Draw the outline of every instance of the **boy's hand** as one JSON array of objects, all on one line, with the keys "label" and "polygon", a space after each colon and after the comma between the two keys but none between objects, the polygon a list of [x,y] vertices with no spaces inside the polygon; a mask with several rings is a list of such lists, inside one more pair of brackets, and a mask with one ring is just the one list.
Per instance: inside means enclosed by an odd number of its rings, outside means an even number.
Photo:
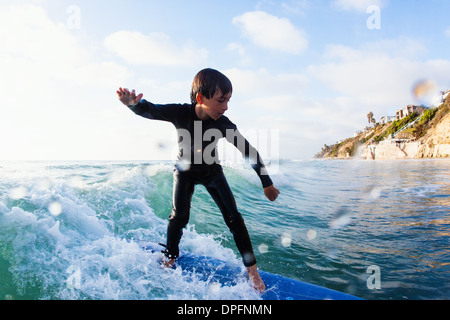
[{"label": "boy's hand", "polygon": [[142,93],[137,96],[135,90],[131,90],[133,91],[131,92],[127,89],[118,88],[120,89],[117,92],[119,99],[124,105],[129,106],[138,104],[143,97],[143,95]]},{"label": "boy's hand", "polygon": [[280,193],[280,191],[272,185],[273,186],[271,186],[264,188],[264,192],[266,197],[271,201],[275,201]]}]

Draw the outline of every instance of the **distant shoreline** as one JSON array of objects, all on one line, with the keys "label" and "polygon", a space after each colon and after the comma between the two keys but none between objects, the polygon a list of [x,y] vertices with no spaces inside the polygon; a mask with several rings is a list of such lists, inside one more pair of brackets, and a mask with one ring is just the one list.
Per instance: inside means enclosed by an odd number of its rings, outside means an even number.
[{"label": "distant shoreline", "polygon": [[354,138],[349,138],[330,146],[325,145],[323,149],[314,157],[317,159],[348,159],[352,158],[368,160],[424,159],[443,158],[450,158],[450,95],[447,95],[444,102],[437,108],[428,109],[420,115],[416,113],[412,113],[407,117],[391,122],[383,124],[377,123],[374,126],[357,133]]}]

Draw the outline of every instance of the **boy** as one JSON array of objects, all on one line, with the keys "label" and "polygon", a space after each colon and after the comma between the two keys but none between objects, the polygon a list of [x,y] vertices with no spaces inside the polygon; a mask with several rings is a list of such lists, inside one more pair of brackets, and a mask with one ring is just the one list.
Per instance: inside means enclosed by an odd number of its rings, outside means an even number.
[{"label": "boy", "polygon": [[178,134],[179,151],[177,164],[174,171],[173,208],[169,221],[165,254],[167,258],[165,265],[171,267],[179,255],[179,243],[189,219],[191,201],[194,190],[196,184],[203,184],[218,206],[232,234],[255,289],[261,292],[265,290],[265,286],[258,272],[250,238],[242,216],[237,209],[235,200],[225,177],[216,152],[216,147],[219,139],[224,137],[238,148],[245,157],[250,159],[253,168],[260,178],[267,198],[271,201],[275,201],[280,192],[274,186],[258,153],[239,132],[236,127],[224,114],[228,109],[228,104],[233,91],[231,82],[226,76],[214,69],[204,69],[197,74],[192,85],[191,96],[191,104],[178,104],[158,105],[142,100],[143,94],[136,95],[135,91],[120,88],[117,92],[120,101],[136,114],[151,119],[171,122],[176,127]]}]

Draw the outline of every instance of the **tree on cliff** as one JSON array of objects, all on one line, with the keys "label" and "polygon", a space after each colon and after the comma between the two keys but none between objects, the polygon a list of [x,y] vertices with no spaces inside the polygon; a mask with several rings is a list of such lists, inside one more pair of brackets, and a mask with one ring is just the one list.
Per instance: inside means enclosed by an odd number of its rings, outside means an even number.
[{"label": "tree on cliff", "polygon": [[369,125],[370,124],[374,121],[371,120],[373,120],[373,116],[374,116],[373,112],[371,112],[367,115],[368,121]]}]

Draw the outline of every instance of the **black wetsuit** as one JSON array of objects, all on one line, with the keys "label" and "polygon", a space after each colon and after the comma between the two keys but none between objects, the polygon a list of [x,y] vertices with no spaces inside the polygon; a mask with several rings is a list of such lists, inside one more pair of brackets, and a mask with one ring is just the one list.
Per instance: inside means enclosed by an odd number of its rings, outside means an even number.
[{"label": "black wetsuit", "polygon": [[224,219],[232,234],[243,259],[244,265],[248,267],[255,265],[256,263],[249,235],[243,219],[237,208],[234,197],[225,177],[216,152],[217,143],[221,138],[225,138],[242,152],[245,158],[250,158],[250,163],[260,178],[264,188],[273,184],[258,153],[239,132],[236,126],[227,117],[223,116],[217,120],[210,119],[203,121],[198,118],[195,111],[195,105],[185,104],[178,104],[156,105],[142,99],[139,104],[129,107],[133,112],[145,118],[170,122],[175,126],[178,132],[179,153],[176,167],[174,171],[173,208],[169,221],[167,236],[167,245],[166,256],[171,259],[179,257],[179,244],[183,231],[189,220],[191,201],[196,183],[204,185],[220,209]]}]

